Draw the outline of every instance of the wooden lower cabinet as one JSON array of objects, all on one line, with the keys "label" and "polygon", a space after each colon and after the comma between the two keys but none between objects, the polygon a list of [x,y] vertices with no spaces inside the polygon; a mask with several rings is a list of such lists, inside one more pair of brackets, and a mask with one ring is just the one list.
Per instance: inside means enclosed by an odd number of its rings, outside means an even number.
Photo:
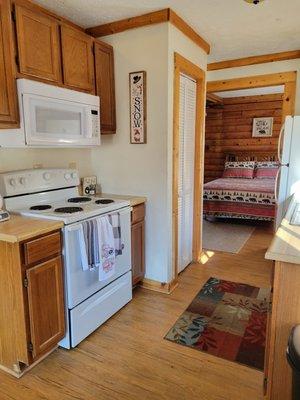
[{"label": "wooden lower cabinet", "polygon": [[272,310],[268,324],[266,350],[265,377],[265,395],[267,400],[292,400],[292,371],[286,359],[286,350],[290,333],[293,326],[300,323],[300,265],[289,263],[276,261],[274,269],[273,292]]},{"label": "wooden lower cabinet", "polygon": [[[61,242],[60,230],[42,236],[29,239],[25,242],[15,243],[0,242],[0,289],[1,297],[0,320],[0,368],[18,377],[22,375],[28,368],[56,348],[58,343],[65,336],[65,322],[63,276],[61,253],[61,244],[59,247],[49,246],[48,243]],[[31,263],[27,263],[28,258],[35,261]],[[37,243],[41,248],[37,251]]]},{"label": "wooden lower cabinet", "polygon": [[145,204],[141,204],[133,207],[131,218],[132,225],[131,226],[131,232],[132,254],[132,273],[133,285],[135,285],[143,279],[145,274]]},{"label": "wooden lower cabinet", "polygon": [[60,256],[28,269],[26,274],[28,285],[27,290],[29,310],[30,331],[32,348],[32,355],[34,359],[47,352],[57,344],[59,340],[63,338],[65,329],[63,291],[62,270],[62,262]]}]

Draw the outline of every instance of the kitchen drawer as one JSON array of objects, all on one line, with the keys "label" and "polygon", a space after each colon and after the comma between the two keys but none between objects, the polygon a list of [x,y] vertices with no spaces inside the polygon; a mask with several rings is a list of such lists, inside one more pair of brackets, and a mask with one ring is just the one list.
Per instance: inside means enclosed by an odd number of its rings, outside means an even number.
[{"label": "kitchen drawer", "polygon": [[145,218],[145,205],[144,203],[133,207],[133,208],[131,216],[131,220],[132,224],[133,224],[142,220]]},{"label": "kitchen drawer", "polygon": [[38,262],[42,260],[61,253],[61,239],[60,232],[54,232],[54,233],[29,241],[23,244],[24,264],[30,264]]}]

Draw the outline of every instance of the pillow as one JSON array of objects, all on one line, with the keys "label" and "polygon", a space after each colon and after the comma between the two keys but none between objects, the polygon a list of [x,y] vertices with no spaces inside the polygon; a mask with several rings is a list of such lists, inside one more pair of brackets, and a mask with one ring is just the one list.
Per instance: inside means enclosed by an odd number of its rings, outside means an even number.
[{"label": "pillow", "polygon": [[255,161],[250,161],[240,162],[236,161],[238,162],[226,162],[225,165],[225,169],[223,173],[223,178],[239,178],[252,179],[254,176]]},{"label": "pillow", "polygon": [[260,179],[275,179],[277,175],[279,167],[279,163],[274,161],[265,161],[261,162],[257,162],[256,165],[254,177]]}]

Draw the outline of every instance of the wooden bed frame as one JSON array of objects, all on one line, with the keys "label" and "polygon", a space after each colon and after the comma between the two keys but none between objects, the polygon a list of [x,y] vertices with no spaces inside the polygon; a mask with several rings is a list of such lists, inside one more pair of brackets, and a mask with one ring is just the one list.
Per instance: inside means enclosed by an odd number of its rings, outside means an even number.
[{"label": "wooden bed frame", "polygon": [[225,162],[226,161],[278,161],[278,157],[276,153],[264,152],[238,151],[240,152],[233,152],[226,154]]}]

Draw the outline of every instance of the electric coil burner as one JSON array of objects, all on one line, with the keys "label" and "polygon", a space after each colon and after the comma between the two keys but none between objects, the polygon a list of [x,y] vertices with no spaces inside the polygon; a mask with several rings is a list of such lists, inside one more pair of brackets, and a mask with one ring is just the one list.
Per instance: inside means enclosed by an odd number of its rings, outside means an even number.
[{"label": "electric coil burner", "polygon": [[107,204],[114,203],[114,200],[110,199],[98,199],[100,200],[96,200],[95,203],[98,204]]},{"label": "electric coil burner", "polygon": [[31,207],[30,206],[30,210],[42,211],[47,210],[52,208],[51,205],[36,205]]},{"label": "electric coil burner", "polygon": [[80,196],[81,197],[76,197],[70,198],[69,197],[68,202],[73,203],[77,203],[90,202],[92,199],[90,197]]},{"label": "electric coil burner", "polygon": [[79,207],[59,207],[61,208],[57,208],[56,207],[55,212],[60,213],[64,213],[71,214],[77,212],[83,211],[83,208]]}]

